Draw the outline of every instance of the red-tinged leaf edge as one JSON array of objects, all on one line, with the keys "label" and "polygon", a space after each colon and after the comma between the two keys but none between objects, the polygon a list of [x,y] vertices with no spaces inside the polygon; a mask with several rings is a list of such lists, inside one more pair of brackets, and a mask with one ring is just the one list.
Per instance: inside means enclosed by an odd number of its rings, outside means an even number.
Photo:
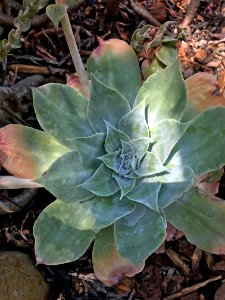
[{"label": "red-tinged leaf edge", "polygon": [[59,157],[70,150],[57,142],[50,136],[45,133],[45,132],[21,125],[13,124],[4,127],[0,129],[0,164],[10,173],[17,177],[22,178],[33,179],[38,177],[46,171],[53,162]]}]

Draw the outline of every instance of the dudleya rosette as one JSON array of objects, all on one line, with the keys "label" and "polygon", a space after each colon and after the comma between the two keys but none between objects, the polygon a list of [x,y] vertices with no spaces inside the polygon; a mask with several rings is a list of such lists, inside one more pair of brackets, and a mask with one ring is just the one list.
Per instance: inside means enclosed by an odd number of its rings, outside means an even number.
[{"label": "dudleya rosette", "polygon": [[[116,255],[125,259],[128,263],[141,269],[141,263],[163,243],[166,233],[166,220],[184,231],[190,239],[199,244],[201,248],[216,252],[214,241],[198,241],[191,229],[188,212],[195,210],[193,203],[198,203],[196,199],[197,191],[192,187],[195,176],[209,171],[218,169],[224,164],[225,158],[224,150],[225,144],[225,109],[220,107],[210,109],[190,120],[188,119],[185,84],[180,69],[178,61],[151,76],[141,85],[140,71],[135,53],[128,44],[119,40],[113,39],[102,43],[89,58],[88,65],[92,85],[90,99],[87,99],[70,86],[58,84],[48,84],[33,90],[35,113],[44,132],[16,125],[20,135],[24,149],[29,152],[27,167],[31,172],[25,176],[15,169],[5,160],[5,167],[14,174],[22,177],[33,178],[53,194],[57,199],[44,210],[37,219],[34,229],[36,254],[39,262],[49,264],[60,264],[78,259],[87,249],[94,239],[93,261],[97,270],[97,262],[113,250]],[[218,247],[224,246],[224,240],[220,239]],[[195,202],[188,204],[190,197]],[[221,143],[212,143],[213,139]],[[198,220],[193,220],[194,225]],[[29,156],[32,152],[32,160]]]}]

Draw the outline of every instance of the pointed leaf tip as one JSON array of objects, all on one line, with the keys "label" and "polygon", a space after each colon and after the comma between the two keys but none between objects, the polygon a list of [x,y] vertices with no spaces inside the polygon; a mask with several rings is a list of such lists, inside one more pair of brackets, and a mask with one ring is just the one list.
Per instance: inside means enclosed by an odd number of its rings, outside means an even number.
[{"label": "pointed leaf tip", "polygon": [[92,74],[92,86],[91,91],[90,100],[88,104],[88,119],[92,127],[96,133],[105,133],[107,130],[105,122],[106,121],[113,125],[113,126],[117,127],[119,121],[122,117],[124,115],[130,111],[129,103],[119,92],[100,81]]}]

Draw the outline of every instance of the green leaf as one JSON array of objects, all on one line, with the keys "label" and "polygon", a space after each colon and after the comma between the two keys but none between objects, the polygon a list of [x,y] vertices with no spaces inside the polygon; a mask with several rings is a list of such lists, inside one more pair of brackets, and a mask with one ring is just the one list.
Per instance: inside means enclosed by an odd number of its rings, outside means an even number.
[{"label": "green leaf", "polygon": [[163,242],[165,238],[166,232],[166,224],[164,216],[150,209],[143,205],[137,205],[134,211],[128,215],[115,222],[115,243],[118,250],[120,254],[131,262],[135,264],[141,263],[160,246]]},{"label": "green leaf", "polygon": [[186,103],[186,91],[185,84],[180,70],[179,61],[158,72],[149,77],[144,83],[141,88],[139,92],[135,101],[135,105],[137,105],[144,100],[147,107],[148,104],[148,124],[151,130],[155,123],[165,119],[174,119],[179,121],[181,119]]},{"label": "green leaf", "polygon": [[205,251],[216,254],[225,254],[225,215],[225,203],[218,198],[211,198],[206,195],[200,194],[198,188],[193,188],[184,194],[184,196],[176,201],[164,210],[169,222],[174,226],[182,231],[190,242],[199,248]]},{"label": "green leaf", "polygon": [[153,153],[149,152],[147,152],[139,167],[136,170],[135,168],[135,173],[136,173],[140,176],[148,176],[163,172],[167,171],[167,170],[162,164],[159,160],[157,156]]},{"label": "green leaf", "polygon": [[43,129],[57,140],[62,143],[75,150],[74,140],[70,138],[90,136],[94,133],[87,119],[87,107],[88,103],[87,99],[77,92],[71,86],[59,84],[51,83],[40,87],[33,89],[34,106],[37,117],[40,124]]},{"label": "green leaf", "polygon": [[101,81],[106,85],[116,90],[126,98],[130,104],[131,109],[132,108],[136,96],[141,85],[141,79],[140,70],[136,54],[135,53],[131,46],[130,46],[125,42],[121,40],[117,39],[111,39],[107,41],[100,40],[99,47],[94,50],[88,60],[87,65],[89,73],[92,73],[97,79]]},{"label": "green leaf", "polygon": [[128,178],[115,174],[113,174],[113,178],[115,178],[120,187],[121,191],[121,195],[120,199],[121,199],[134,188],[136,179],[134,178]]},{"label": "green leaf", "polygon": [[112,224],[117,220],[126,215],[132,212],[135,208],[135,203],[131,202],[127,198],[123,198],[123,200],[120,200],[120,195],[121,194],[117,193],[115,195],[108,197],[95,197],[92,203],[92,207],[91,208],[93,215],[95,219],[95,223],[96,227],[98,230],[108,226]]},{"label": "green leaf", "polygon": [[124,132],[126,134],[132,139],[148,138],[149,136],[149,131],[148,126],[145,120],[145,103],[144,101],[140,103],[140,104],[133,108],[133,110],[128,113],[120,120],[119,125],[118,127],[120,131]]},{"label": "green leaf", "polygon": [[142,178],[137,180],[134,188],[131,192],[127,194],[127,198],[131,200],[145,205],[149,208],[153,210],[158,211],[158,195],[161,185],[158,181],[157,183],[153,178]]},{"label": "green leaf", "polygon": [[76,201],[83,201],[89,199],[95,195],[85,189],[81,188],[80,185],[82,183],[92,176],[94,172],[93,170],[82,168],[81,161],[78,152],[73,151],[66,154],[54,162],[47,172],[46,172],[36,181],[46,187],[52,194],[58,198],[71,202]]},{"label": "green leaf", "polygon": [[149,146],[151,139],[145,138],[143,139],[139,139],[131,140],[128,142],[134,150],[135,153],[139,161],[140,163],[140,161],[146,153],[149,147]]},{"label": "green leaf", "polygon": [[84,254],[87,249],[94,238],[95,232],[94,220],[91,213],[89,203],[80,203],[74,202],[66,203],[60,200],[57,200],[49,205],[39,216],[34,225],[35,249],[37,263],[41,263],[51,265],[63,264],[65,263],[74,261]]},{"label": "green leaf", "polygon": [[32,8],[33,6],[38,10],[39,10],[45,7],[49,2],[49,0],[42,0],[34,1],[36,2],[32,4],[30,0],[23,0],[23,5],[22,3],[23,8],[30,7]]},{"label": "green leaf", "polygon": [[157,180],[162,184],[158,197],[158,205],[162,208],[167,206],[180,197],[184,194],[184,192],[188,190],[193,184],[194,173],[193,173],[192,169],[184,165],[175,165],[171,163],[171,164],[166,165],[168,173],[157,176]]},{"label": "green leaf", "polygon": [[108,153],[114,152],[115,151],[121,148],[121,140],[125,141],[126,142],[130,140],[130,138],[124,133],[120,131],[114,127],[110,124],[106,122],[107,132],[106,138],[105,141],[105,148]]},{"label": "green leaf", "polygon": [[156,51],[156,56],[163,64],[168,65],[175,63],[177,60],[177,51],[176,47],[168,45],[162,45],[158,51]]},{"label": "green leaf", "polygon": [[121,142],[121,146],[122,150],[121,154],[125,154],[130,153],[134,155],[135,155],[135,153],[133,147],[130,145],[131,144],[122,140]]},{"label": "green leaf", "polygon": [[164,64],[162,64],[156,57],[151,61],[148,59],[144,60],[141,67],[142,71],[142,72],[144,79],[146,79],[151,75],[157,72],[158,72],[166,67]]},{"label": "green leaf", "polygon": [[103,162],[105,166],[115,171],[116,172],[120,171],[119,170],[119,165],[118,161],[119,155],[121,151],[120,150],[113,152],[102,156],[98,158]]},{"label": "green leaf", "polygon": [[46,9],[46,13],[47,15],[54,25],[56,29],[57,30],[58,30],[58,26],[61,20],[65,15],[67,12],[67,6],[63,4],[49,4]]},{"label": "green leaf", "polygon": [[113,125],[113,126],[117,126],[119,121],[126,113],[130,111],[129,103],[119,92],[107,86],[92,75],[92,85],[90,99],[88,106],[88,118],[91,125],[95,132],[99,132],[106,133],[107,130],[105,122],[106,121]]},{"label": "green leaf", "polygon": [[176,146],[172,152],[171,157],[173,156],[172,160],[181,164],[191,167],[196,175],[219,169],[225,164],[225,121],[225,107],[214,107],[209,109],[198,116],[193,120],[192,119],[192,124],[188,127],[185,133]]},{"label": "green leaf", "polygon": [[188,127],[192,123],[181,123],[175,120],[170,119],[172,120],[163,120],[158,123],[152,128],[151,133],[151,141],[153,144],[151,151],[157,155],[162,163],[165,163],[169,155],[176,144],[180,139],[183,135]]},{"label": "green leaf", "polygon": [[103,163],[97,170],[92,177],[82,184],[81,183],[81,187],[97,195],[98,196],[109,196],[115,194],[119,189],[119,187],[116,181],[112,176],[112,171],[106,167],[105,167]]},{"label": "green leaf", "polygon": [[69,151],[69,149],[60,144],[53,138],[42,131],[31,128],[21,125],[8,125],[1,128],[0,131],[0,162],[3,167],[9,172],[14,175],[18,177],[25,178],[36,178],[40,176],[47,170],[54,161],[64,154]]},{"label": "green leaf", "polygon": [[94,272],[97,278],[101,281],[108,286],[117,285],[124,276],[132,277],[143,270],[145,264],[141,264],[137,266],[133,264],[120,255],[116,248],[114,238],[114,230],[113,225],[109,227],[104,229],[97,233],[95,240],[92,256]]},{"label": "green leaf", "polygon": [[98,133],[88,137],[78,138],[77,137],[74,141],[76,146],[76,148],[79,153],[81,158],[82,164],[85,168],[89,168],[94,169],[98,168],[101,163],[99,159],[97,159],[97,158],[105,153],[104,148],[104,146],[105,134],[101,133]]},{"label": "green leaf", "polygon": [[174,47],[174,48],[178,46],[176,45],[180,42],[178,40],[173,38],[174,37],[164,36],[162,39],[163,46],[164,45],[169,45]]},{"label": "green leaf", "polygon": [[20,28],[23,32],[27,32],[25,31],[29,30],[30,26],[30,17],[21,10],[22,11],[19,11],[18,15],[14,20],[14,25],[16,28]]},{"label": "green leaf", "polygon": [[122,148],[121,155],[119,156],[118,161],[118,173],[122,176],[128,177],[130,178],[137,177],[136,173],[135,175],[134,172],[134,167],[135,169],[138,162],[134,151],[134,150],[130,144],[126,142],[122,141],[121,140]]}]

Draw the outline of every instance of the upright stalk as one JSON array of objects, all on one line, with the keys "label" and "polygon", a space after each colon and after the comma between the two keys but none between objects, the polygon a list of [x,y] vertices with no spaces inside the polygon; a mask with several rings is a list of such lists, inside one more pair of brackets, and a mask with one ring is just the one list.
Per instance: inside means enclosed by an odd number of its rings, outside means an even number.
[{"label": "upright stalk", "polygon": [[68,15],[68,13],[67,12],[61,20],[61,23],[64,33],[70,52],[73,62],[80,80],[81,85],[83,94],[88,97],[89,97],[90,93],[90,83],[89,78],[82,61],[73,33]]},{"label": "upright stalk", "polygon": [[190,3],[189,3],[187,11],[183,21],[182,21],[181,25],[185,27],[188,27],[190,25],[194,18],[198,9],[200,2],[200,0],[190,0]]}]

